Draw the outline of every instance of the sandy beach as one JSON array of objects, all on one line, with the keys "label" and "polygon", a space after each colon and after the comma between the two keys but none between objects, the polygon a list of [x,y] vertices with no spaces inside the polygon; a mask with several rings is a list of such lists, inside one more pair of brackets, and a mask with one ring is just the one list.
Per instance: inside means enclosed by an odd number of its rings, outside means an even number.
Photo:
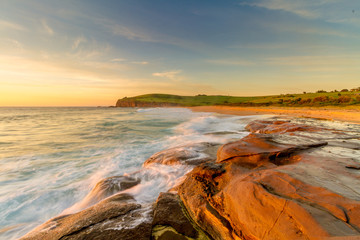
[{"label": "sandy beach", "polygon": [[206,112],[214,112],[223,114],[240,115],[244,116],[247,115],[261,115],[265,114],[278,115],[286,115],[298,117],[304,117],[320,119],[332,120],[350,122],[360,124],[360,109],[358,108],[308,108],[290,108],[268,107],[241,107],[219,106],[200,106],[196,107],[190,107],[191,111]]}]

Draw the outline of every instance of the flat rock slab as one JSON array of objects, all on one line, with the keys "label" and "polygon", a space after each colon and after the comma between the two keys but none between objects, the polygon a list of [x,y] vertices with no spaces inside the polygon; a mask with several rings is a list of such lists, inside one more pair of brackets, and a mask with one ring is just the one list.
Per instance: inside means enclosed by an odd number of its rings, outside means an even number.
[{"label": "flat rock slab", "polygon": [[204,162],[209,161],[213,159],[214,151],[216,154],[216,150],[219,146],[218,144],[203,142],[205,143],[199,143],[188,145],[181,146],[168,149],[156,153],[149,158],[144,162],[144,166],[156,163],[158,164],[171,165],[179,164],[190,165],[198,165]]},{"label": "flat rock slab", "polygon": [[[349,156],[357,156],[357,146],[359,142],[351,134],[306,126],[282,121],[273,123],[261,121],[252,125],[252,131],[261,133],[253,133],[240,140],[223,145],[218,150],[216,163],[206,163],[194,168],[179,187],[178,192],[191,217],[214,239],[333,239],[355,239],[360,237],[360,178],[356,168],[348,169],[355,162],[349,163]],[[337,142],[327,145],[327,132],[331,133],[331,139],[336,135],[341,136],[341,145]],[[297,134],[292,134],[298,131],[307,131],[307,135]],[[316,134],[316,138],[311,138],[312,133]]]},{"label": "flat rock slab", "polygon": [[271,162],[277,165],[282,165],[288,163],[297,161],[298,159],[292,157],[299,152],[313,148],[319,147],[327,145],[327,142],[322,142],[307,144],[300,145],[288,144],[280,144],[275,142],[271,136],[260,134],[251,134],[238,141],[232,142],[225,144],[218,149],[217,156],[217,162],[231,161],[233,162],[235,161],[243,165],[247,165],[250,167],[257,167],[264,164]]},{"label": "flat rock slab", "polygon": [[277,133],[300,132],[298,131],[307,132],[314,132],[322,130],[321,128],[310,126],[299,124],[292,123],[288,121],[264,121],[258,120],[260,121],[254,121],[248,124],[245,128],[249,131],[253,133],[262,133],[266,134]]}]

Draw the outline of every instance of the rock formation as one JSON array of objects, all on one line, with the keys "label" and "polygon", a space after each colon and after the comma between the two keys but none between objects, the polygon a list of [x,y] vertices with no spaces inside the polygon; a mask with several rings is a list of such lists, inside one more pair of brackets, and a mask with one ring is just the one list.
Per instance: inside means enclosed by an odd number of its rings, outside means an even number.
[{"label": "rock formation", "polygon": [[125,194],[118,194],[106,199],[91,207],[78,213],[57,217],[48,221],[20,239],[25,240],[36,240],[45,239],[49,240],[92,239],[99,239],[130,240],[135,239],[148,240],[151,236],[151,221],[145,221],[139,224],[137,222],[138,218],[142,216],[142,212],[146,211],[140,205],[136,203],[132,196]]},{"label": "rock formation", "polygon": [[209,239],[205,233],[191,220],[183,206],[180,199],[176,193],[169,193],[161,193],[158,198],[156,204],[152,226],[152,236],[154,240],[179,239],[179,240],[196,239],[200,239],[204,240]]},{"label": "rock formation", "polygon": [[[359,160],[340,153],[352,153],[355,157],[360,148],[360,136],[353,132],[342,132],[285,121],[254,121],[246,127],[251,133],[242,139],[224,144],[220,147],[209,143],[182,146],[162,151],[149,158],[143,165],[160,164],[170,165],[174,164],[195,165],[194,169],[187,174],[183,182],[169,192],[160,194],[153,206],[141,206],[129,194],[119,193],[113,195],[78,213],[54,218],[26,235],[22,239],[151,239],[159,240],[219,239],[244,239],[249,240],[274,239],[360,239],[360,189]],[[121,181],[114,186],[112,178],[100,182],[90,195],[91,202],[98,202],[97,195],[106,196],[137,184],[138,180],[130,178],[117,178]]]},{"label": "rock formation", "polygon": [[219,145],[212,143],[196,143],[196,144],[181,146],[164,150],[154,154],[144,162],[144,166],[155,163],[167,165],[181,164],[188,165],[198,165],[207,161],[215,159],[214,156]]},{"label": "rock formation", "polygon": [[85,198],[70,208],[65,210],[63,213],[67,213],[75,211],[82,210],[93,205],[106,198],[119,192],[130,188],[140,183],[140,179],[133,178],[128,176],[113,176],[100,180]]},{"label": "rock formation", "polygon": [[[275,135],[251,134],[241,140],[226,144],[219,148],[216,163],[206,163],[195,168],[187,177],[178,190],[180,197],[193,219],[209,234],[215,239],[323,239],[327,237],[338,237],[360,236],[360,190],[359,186],[360,180],[357,172],[346,170],[345,166],[349,159],[324,157],[325,153],[332,149],[323,141],[319,142],[303,138],[303,144],[280,144],[276,142],[282,138],[278,133],[297,132],[293,129],[302,130],[310,127],[305,126],[297,127],[287,122],[276,123],[256,124],[256,132],[267,132],[276,133]],[[299,137],[288,135],[287,140],[294,138],[294,142],[299,142]],[[254,122],[247,127],[254,129]],[[290,126],[289,132],[284,125]],[[274,127],[279,126],[280,130]]]}]

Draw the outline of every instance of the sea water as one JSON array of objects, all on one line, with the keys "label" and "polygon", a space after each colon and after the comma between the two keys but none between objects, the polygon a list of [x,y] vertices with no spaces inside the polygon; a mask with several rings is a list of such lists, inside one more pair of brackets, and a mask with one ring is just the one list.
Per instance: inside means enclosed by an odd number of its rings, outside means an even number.
[{"label": "sea water", "polygon": [[154,202],[161,191],[168,191],[192,168],[183,166],[170,166],[142,167],[143,162],[153,154],[164,149],[199,142],[223,143],[246,136],[245,126],[253,117],[232,116],[193,112],[183,108],[151,108],[147,109],[127,108],[75,108],[64,107],[60,108],[0,108],[0,239],[14,239],[19,238],[38,225],[60,214],[80,211],[78,204],[101,179],[112,176],[119,176],[136,172],[142,182],[129,191],[139,203]]}]

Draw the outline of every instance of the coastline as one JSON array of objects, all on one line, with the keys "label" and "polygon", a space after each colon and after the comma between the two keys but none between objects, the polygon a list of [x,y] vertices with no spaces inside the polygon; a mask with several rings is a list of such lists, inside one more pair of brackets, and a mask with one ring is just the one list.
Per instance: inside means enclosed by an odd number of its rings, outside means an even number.
[{"label": "coastline", "polygon": [[261,115],[265,114],[284,115],[288,115],[294,117],[299,117],[320,119],[340,121],[349,122],[353,123],[360,124],[360,108],[329,108],[331,107],[323,108],[292,108],[270,107],[243,107],[221,106],[197,106],[195,107],[189,107],[187,108],[195,112],[213,112],[223,114],[237,115],[241,116],[252,115]]}]

